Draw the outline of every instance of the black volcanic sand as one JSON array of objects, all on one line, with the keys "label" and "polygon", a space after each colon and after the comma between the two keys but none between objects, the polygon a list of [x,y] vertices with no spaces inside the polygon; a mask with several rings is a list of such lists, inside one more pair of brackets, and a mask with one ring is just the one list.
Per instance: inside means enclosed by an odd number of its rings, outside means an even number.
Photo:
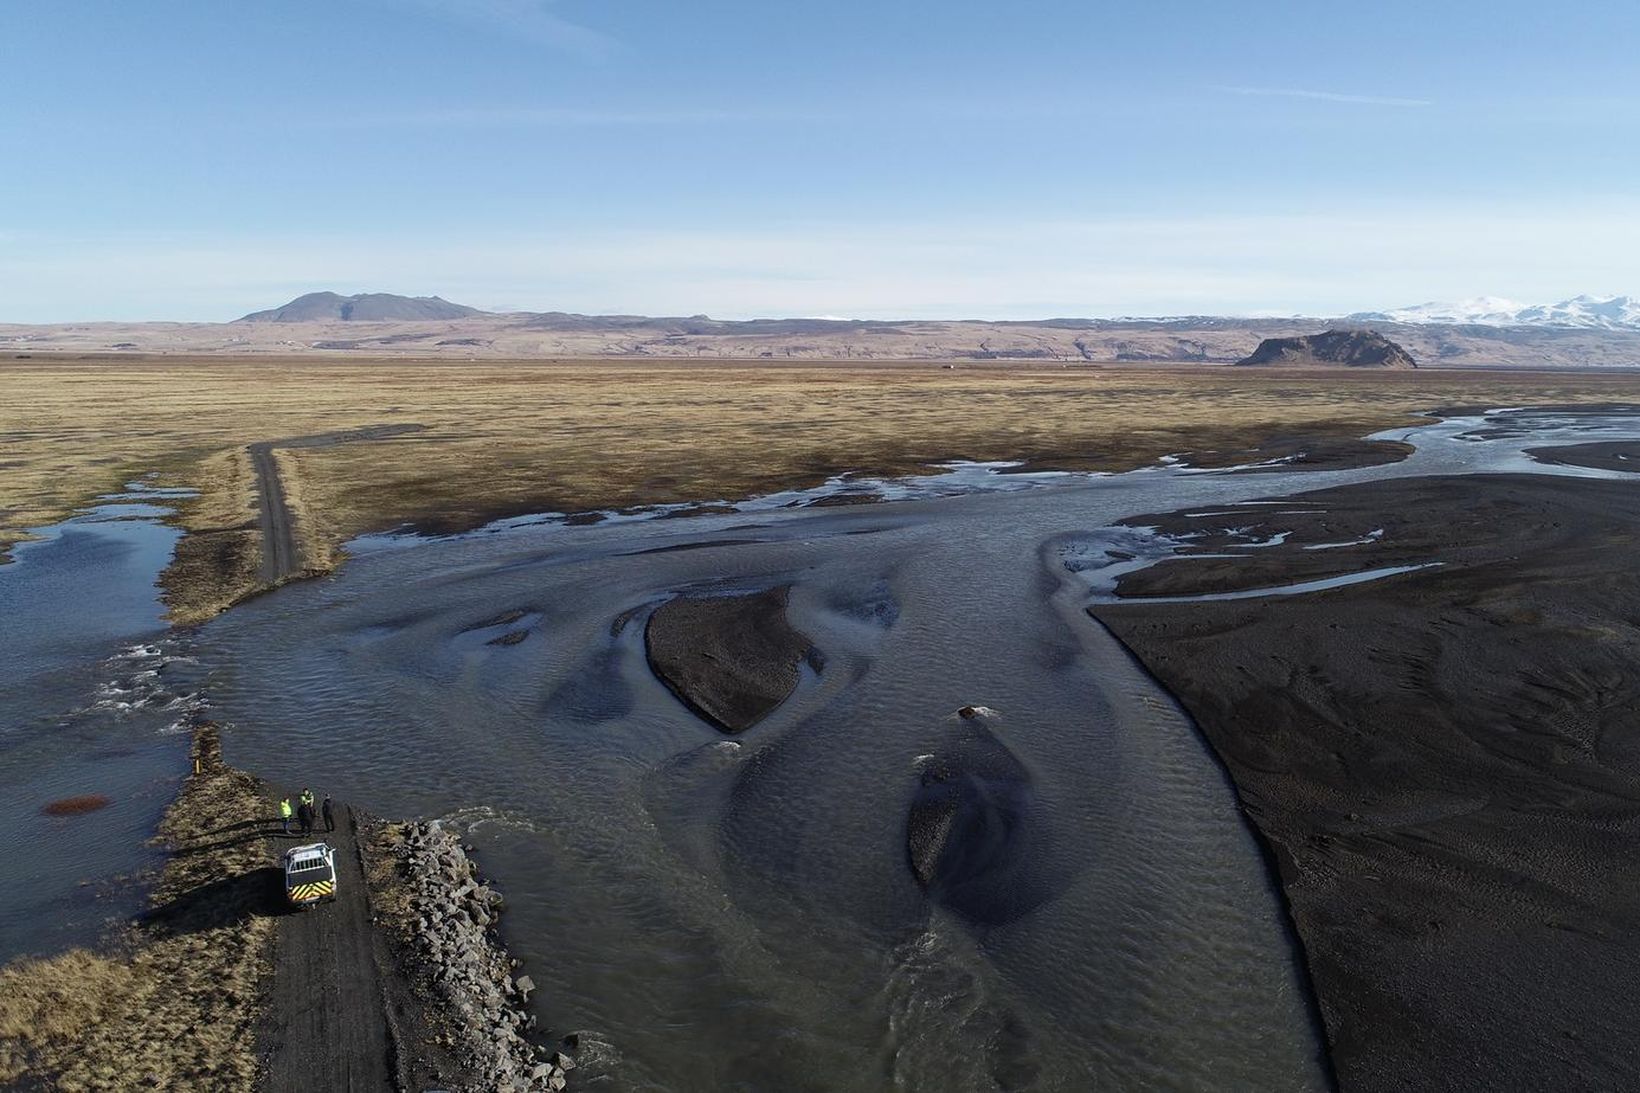
[{"label": "black volcanic sand", "polygon": [[[1185,451],[1178,454],[1179,461],[1186,466],[1198,468],[1238,468],[1239,472],[1350,469],[1400,462],[1412,454],[1413,446],[1402,442],[1374,440],[1353,436],[1317,434],[1274,435],[1253,447],[1243,446]],[[1044,472],[1097,472],[1109,469],[1115,453],[1086,452],[1034,456],[1016,466],[997,468],[997,474],[1026,474]],[[1269,467],[1247,465],[1271,462]]]},{"label": "black volcanic sand", "polygon": [[1630,403],[1612,402],[1564,405],[1554,404],[1525,407],[1502,413],[1496,412],[1495,408],[1479,405],[1458,405],[1435,408],[1427,413],[1431,418],[1448,419],[1463,417],[1486,417],[1486,424],[1459,435],[1458,439],[1482,441],[1523,437],[1531,431],[1531,418],[1541,416],[1624,414],[1631,415],[1640,410],[1640,406]]},{"label": "black volcanic sand", "polygon": [[1240,473],[1281,472],[1297,469],[1332,470],[1350,469],[1400,462],[1412,454],[1414,446],[1398,441],[1382,441],[1340,436],[1294,436],[1274,438],[1257,448],[1223,451],[1201,451],[1181,453],[1181,462],[1192,467],[1227,467],[1271,462],[1268,466],[1243,466]]},{"label": "black volcanic sand", "polygon": [[1051,897],[1054,888],[1031,859],[1031,830],[1037,821],[1032,776],[1022,762],[977,713],[961,716],[964,721],[948,733],[940,752],[925,763],[907,819],[907,852],[912,873],[931,898],[973,922],[991,926],[1010,922]]},{"label": "black volcanic sand", "polygon": [[[1247,564],[1170,560],[1119,585],[1119,593],[1221,591],[1389,565],[1442,560],[1444,567],[1292,598],[1097,607],[1092,609],[1182,701],[1226,765],[1248,816],[1272,853],[1308,963],[1342,1089],[1640,1089],[1640,582],[1633,564],[1640,541],[1640,498],[1628,483],[1525,476],[1406,479],[1303,494],[1297,500],[1325,514],[1275,515],[1276,507],[1175,524],[1296,532],[1285,545],[1251,551]],[[1385,527],[1382,543],[1304,552],[1301,541]]]},{"label": "black volcanic sand", "polygon": [[1640,444],[1632,441],[1615,441],[1525,449],[1527,455],[1542,463],[1577,466],[1601,469],[1640,473]]},{"label": "black volcanic sand", "polygon": [[799,662],[813,652],[812,641],[789,624],[786,614],[789,585],[749,595],[682,596],[665,603],[651,614],[645,633],[646,653],[653,672],[692,710],[728,734],[741,732],[757,723],[790,695],[799,681]]}]

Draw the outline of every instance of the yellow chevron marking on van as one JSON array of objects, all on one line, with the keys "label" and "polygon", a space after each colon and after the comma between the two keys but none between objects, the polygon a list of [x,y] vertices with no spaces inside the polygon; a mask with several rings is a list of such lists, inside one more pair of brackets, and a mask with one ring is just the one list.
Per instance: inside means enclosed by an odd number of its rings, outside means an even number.
[{"label": "yellow chevron marking on van", "polygon": [[304,901],[334,894],[334,881],[326,881],[294,886],[289,891],[290,898],[295,901]]}]

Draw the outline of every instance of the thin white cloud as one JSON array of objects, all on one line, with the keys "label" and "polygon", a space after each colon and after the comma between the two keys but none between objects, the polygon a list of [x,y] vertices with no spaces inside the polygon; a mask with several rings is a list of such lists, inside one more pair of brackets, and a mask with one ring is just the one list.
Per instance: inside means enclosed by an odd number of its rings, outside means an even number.
[{"label": "thin white cloud", "polygon": [[1398,107],[1425,107],[1433,105],[1432,100],[1400,97],[1343,93],[1297,88],[1253,87],[1246,86],[1219,86],[1216,90],[1248,96],[1296,98],[1306,100],[1353,104]]},{"label": "thin white cloud", "polygon": [[703,108],[681,109],[630,110],[555,106],[530,107],[463,107],[335,117],[309,123],[311,127],[328,128],[419,127],[473,128],[699,126],[763,122],[825,121],[825,115],[780,111]]},{"label": "thin white cloud", "polygon": [[516,37],[590,56],[605,55],[615,44],[614,39],[603,33],[555,14],[551,0],[387,0],[397,6],[415,8],[443,17],[490,27]]}]

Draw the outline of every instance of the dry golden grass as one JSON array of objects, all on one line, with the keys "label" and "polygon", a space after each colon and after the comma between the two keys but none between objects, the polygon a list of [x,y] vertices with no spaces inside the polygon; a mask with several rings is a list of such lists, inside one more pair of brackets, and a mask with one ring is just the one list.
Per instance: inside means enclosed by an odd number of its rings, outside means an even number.
[{"label": "dry golden grass", "polygon": [[571,511],[746,496],[821,481],[832,473],[911,474],[946,458],[1027,459],[1058,466],[1121,470],[1182,450],[1247,448],[1281,435],[1349,436],[1408,422],[1416,411],[1443,404],[1630,400],[1640,395],[1640,377],[1607,374],[1278,372],[1214,367],[1160,369],[840,364],[780,366],[718,362],[499,362],[155,358],[0,361],[0,548],[141,472],[204,491],[177,516],[192,533],[166,583],[176,619],[205,617],[254,588],[258,561],[250,469],[242,448],[250,443],[381,424],[420,424],[426,431],[382,440],[278,453],[308,566],[327,568],[350,536],[409,523],[432,529],[465,528],[497,516],[532,511]]},{"label": "dry golden grass", "polygon": [[173,562],[160,580],[174,620],[184,622],[212,617],[244,596],[258,581],[261,547],[254,469],[245,447],[231,447],[205,454],[188,467],[169,472],[169,476],[199,490],[199,497],[176,503],[178,521],[189,533],[178,543]]},{"label": "dry golden grass", "polygon": [[28,1075],[38,1078],[49,1072],[49,1063],[66,1055],[65,1047],[85,1036],[87,1029],[100,1028],[113,1010],[119,1009],[121,998],[130,995],[134,970],[129,960],[76,949],[48,959],[19,961],[0,969],[0,1083],[11,1084]]},{"label": "dry golden grass", "polygon": [[254,1032],[274,929],[274,920],[259,913],[266,853],[257,837],[239,837],[268,812],[254,778],[222,765],[213,730],[207,728],[195,739],[202,772],[189,778],[161,825],[161,837],[176,851],[159,879],[151,917],[127,930],[104,954],[78,949],[47,959],[18,961],[0,970],[0,1083],[66,1090],[162,1089],[207,1091],[252,1088],[257,1071]]}]

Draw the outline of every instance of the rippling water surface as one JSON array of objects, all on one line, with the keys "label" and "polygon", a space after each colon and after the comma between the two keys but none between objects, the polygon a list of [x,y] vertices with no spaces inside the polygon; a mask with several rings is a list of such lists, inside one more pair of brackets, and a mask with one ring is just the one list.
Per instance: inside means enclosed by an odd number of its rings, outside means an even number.
[{"label": "rippling water surface", "polygon": [[[1180,710],[1085,612],[1121,561],[1103,553],[1118,519],[1396,475],[1545,469],[1518,452],[1529,445],[1638,435],[1630,416],[1532,417],[1515,436],[1475,418],[1409,431],[1419,451],[1406,463],[1352,471],[1221,474],[1172,467],[1012,491],[827,509],[786,509],[575,528],[518,521],[452,540],[373,540],[335,577],[289,586],[216,619],[192,640],[231,760],[281,783],[308,784],[385,815],[447,816],[464,829],[507,899],[506,938],[541,988],[534,1005],[547,1028],[581,1033],[581,1082],[612,1089],[1319,1089],[1327,1083],[1301,973],[1278,897],[1222,772]],[[949,747],[968,703],[998,711],[989,727],[1028,774],[1030,822],[1015,847],[1023,911],[980,922],[930,902],[914,881],[906,854],[906,818],[923,764]],[[790,584],[790,616],[825,655],[788,701],[755,728],[731,740],[691,714],[648,671],[641,636],[650,611],[677,593],[752,590]]]},{"label": "rippling water surface", "polygon": [[[287,589],[215,622],[204,635],[215,703],[234,723],[232,759],[274,777],[319,785],[388,814],[451,815],[467,827],[508,900],[507,938],[541,984],[540,1017],[553,1030],[581,1032],[592,1076],[618,1088],[1315,1088],[1326,1084],[1300,974],[1277,897],[1224,777],[1181,712],[1083,611],[1095,589],[1063,562],[1064,544],[1135,513],[1214,504],[1389,475],[1541,468],[1516,454],[1525,441],[1456,439],[1484,423],[1470,420],[1419,430],[1420,453],[1405,464],[1347,472],[1204,474],[1169,468],[1031,491],[827,510],[773,511],[590,528],[522,527],[361,555],[336,578]],[[1009,922],[976,924],[927,901],[906,864],[906,818],[921,764],[944,746],[965,703],[998,710],[995,733],[1029,770],[1038,822],[1018,849],[1040,904]],[[642,630],[654,606],[681,592],[751,590],[790,583],[792,620],[824,651],[824,667],[761,725],[731,741],[692,715],[649,673]],[[1628,418],[1533,421],[1532,444],[1634,427]],[[513,629],[528,630],[516,645],[488,644]]]},{"label": "rippling water surface", "polygon": [[[167,640],[154,580],[170,557],[178,533],[155,523],[165,493],[136,488],[61,524],[35,530],[41,539],[18,545],[14,562],[0,568],[0,826],[9,840],[0,894],[0,961],[95,940],[104,927],[140,909],[146,894],[142,872],[156,861],[146,844],[180,777],[187,741],[169,731],[190,699],[174,685],[176,644]],[[52,800],[90,794],[109,797],[108,807],[85,815],[52,817],[41,811]]]}]

